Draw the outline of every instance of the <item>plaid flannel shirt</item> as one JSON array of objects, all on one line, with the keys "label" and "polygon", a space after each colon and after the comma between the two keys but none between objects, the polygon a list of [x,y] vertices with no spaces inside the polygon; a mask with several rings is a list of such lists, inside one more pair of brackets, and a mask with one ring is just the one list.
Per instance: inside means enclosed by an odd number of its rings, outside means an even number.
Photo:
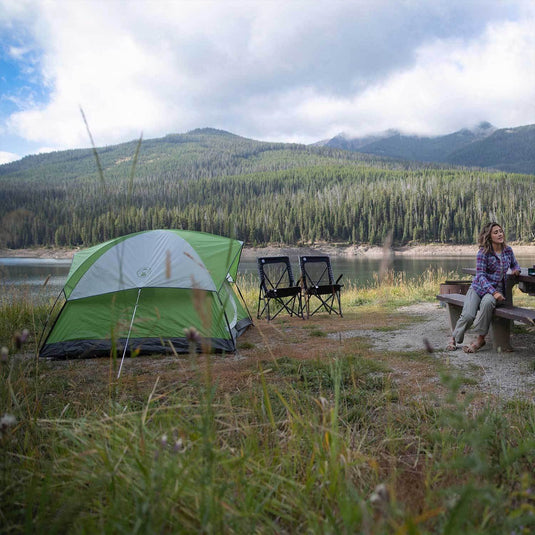
[{"label": "plaid flannel shirt", "polygon": [[497,291],[503,294],[505,287],[505,277],[508,271],[521,269],[515,257],[511,247],[506,246],[500,256],[494,252],[486,254],[482,248],[477,252],[476,267],[476,273],[471,286],[481,298],[488,293],[493,294]]}]

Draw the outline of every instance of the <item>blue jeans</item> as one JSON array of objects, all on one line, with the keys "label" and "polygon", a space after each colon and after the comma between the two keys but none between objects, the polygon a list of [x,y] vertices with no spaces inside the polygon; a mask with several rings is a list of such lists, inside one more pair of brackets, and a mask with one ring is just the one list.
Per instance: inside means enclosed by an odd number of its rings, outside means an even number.
[{"label": "blue jeans", "polygon": [[[497,300],[490,294],[486,294],[481,298],[471,287],[467,293],[461,315],[457,322],[452,335],[457,343],[463,343],[465,332],[474,323],[474,327],[476,333],[484,336],[488,334],[493,313],[497,305]],[[477,315],[477,321],[475,321]]]}]

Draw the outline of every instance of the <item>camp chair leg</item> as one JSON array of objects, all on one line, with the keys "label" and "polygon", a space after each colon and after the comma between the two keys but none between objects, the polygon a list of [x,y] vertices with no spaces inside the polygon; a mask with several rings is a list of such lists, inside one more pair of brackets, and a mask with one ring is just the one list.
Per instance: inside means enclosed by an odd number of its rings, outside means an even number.
[{"label": "camp chair leg", "polygon": [[302,295],[300,292],[297,297],[298,297],[298,307],[297,316],[301,318],[302,319],[304,319],[304,315],[303,304],[302,299],[303,301]]},{"label": "camp chair leg", "polygon": [[257,315],[257,319],[260,319],[261,316],[260,315],[261,297],[261,291],[258,298]]},{"label": "camp chair leg", "polygon": [[[307,306],[307,317],[313,315],[323,309],[330,315],[333,313],[342,317],[343,317],[342,313],[340,296],[339,292],[336,291],[330,294],[321,294],[313,293],[309,294],[305,297]],[[313,297],[319,299],[319,303],[314,310],[310,313],[310,301]],[[328,297],[323,297],[323,295],[328,295]]]},{"label": "camp chair leg", "polygon": [[[299,317],[301,315],[300,311],[301,307],[300,301],[298,307],[298,313],[295,312],[295,303],[298,296],[294,295],[286,300],[282,298],[273,299],[268,299],[268,312],[267,319],[270,320],[274,319],[282,312],[287,312],[291,317],[295,315]],[[279,304],[280,306],[279,310],[272,316],[270,316],[269,309],[269,301],[273,300]]]},{"label": "camp chair leg", "polygon": [[[261,317],[264,313],[268,305],[269,301],[262,296],[262,290],[260,290],[258,301],[257,314],[257,319],[260,319]],[[262,310],[260,311],[261,306],[262,306]]]}]

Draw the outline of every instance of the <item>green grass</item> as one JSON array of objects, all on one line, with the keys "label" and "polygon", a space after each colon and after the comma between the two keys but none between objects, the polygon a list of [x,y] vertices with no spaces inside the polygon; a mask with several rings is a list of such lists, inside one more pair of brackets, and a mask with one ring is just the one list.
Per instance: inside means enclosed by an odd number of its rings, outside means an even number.
[{"label": "green grass", "polygon": [[13,287],[6,285],[0,279],[0,345],[7,347],[10,352],[15,352],[17,343],[16,339],[24,330],[28,330],[28,337],[26,345],[33,350],[36,348],[40,334],[45,323],[53,303],[49,300],[39,295],[35,296],[31,294],[29,288],[22,286],[17,286]]},{"label": "green grass", "polygon": [[[480,403],[458,394],[466,380],[453,376],[440,376],[447,397],[411,397],[399,389],[385,358],[375,360],[368,347],[355,343],[354,350],[344,352],[336,345],[320,358],[306,361],[277,355],[251,364],[238,388],[223,388],[218,383],[215,361],[191,357],[187,380],[182,362],[166,370],[165,380],[155,372],[102,381],[102,374],[91,373],[93,363],[69,362],[61,365],[13,356],[13,349],[0,365],[0,417],[4,417],[0,440],[0,524],[4,533],[193,533],[446,533],[529,533],[535,529],[534,455],[535,451],[535,408],[525,400]],[[343,305],[350,312],[359,295],[378,310],[391,314],[390,298],[404,304],[432,299],[437,292],[429,277],[403,288],[398,279],[366,290],[344,288]],[[10,342],[12,332],[28,326],[37,331],[47,314],[28,303],[14,302],[3,307],[2,346]],[[241,286],[251,311],[257,296],[253,283]],[[33,334],[26,348],[31,351],[35,343]],[[319,325],[304,331],[312,336]]]}]

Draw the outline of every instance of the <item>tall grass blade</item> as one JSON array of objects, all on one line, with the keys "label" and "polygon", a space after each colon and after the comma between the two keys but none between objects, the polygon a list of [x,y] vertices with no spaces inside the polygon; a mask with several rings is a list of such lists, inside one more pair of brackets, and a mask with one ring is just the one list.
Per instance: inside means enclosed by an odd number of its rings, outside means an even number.
[{"label": "tall grass blade", "polygon": [[106,186],[103,169],[94,141],[89,125],[82,107],[80,105],[80,111],[85,125],[91,142],[92,149],[97,165],[99,175],[101,182],[104,187]]},{"label": "tall grass blade", "polygon": [[138,141],[136,147],[132,164],[128,185],[128,203],[130,204],[132,199],[134,179],[135,173],[136,168],[140,150],[143,138],[143,133],[141,133]]}]

